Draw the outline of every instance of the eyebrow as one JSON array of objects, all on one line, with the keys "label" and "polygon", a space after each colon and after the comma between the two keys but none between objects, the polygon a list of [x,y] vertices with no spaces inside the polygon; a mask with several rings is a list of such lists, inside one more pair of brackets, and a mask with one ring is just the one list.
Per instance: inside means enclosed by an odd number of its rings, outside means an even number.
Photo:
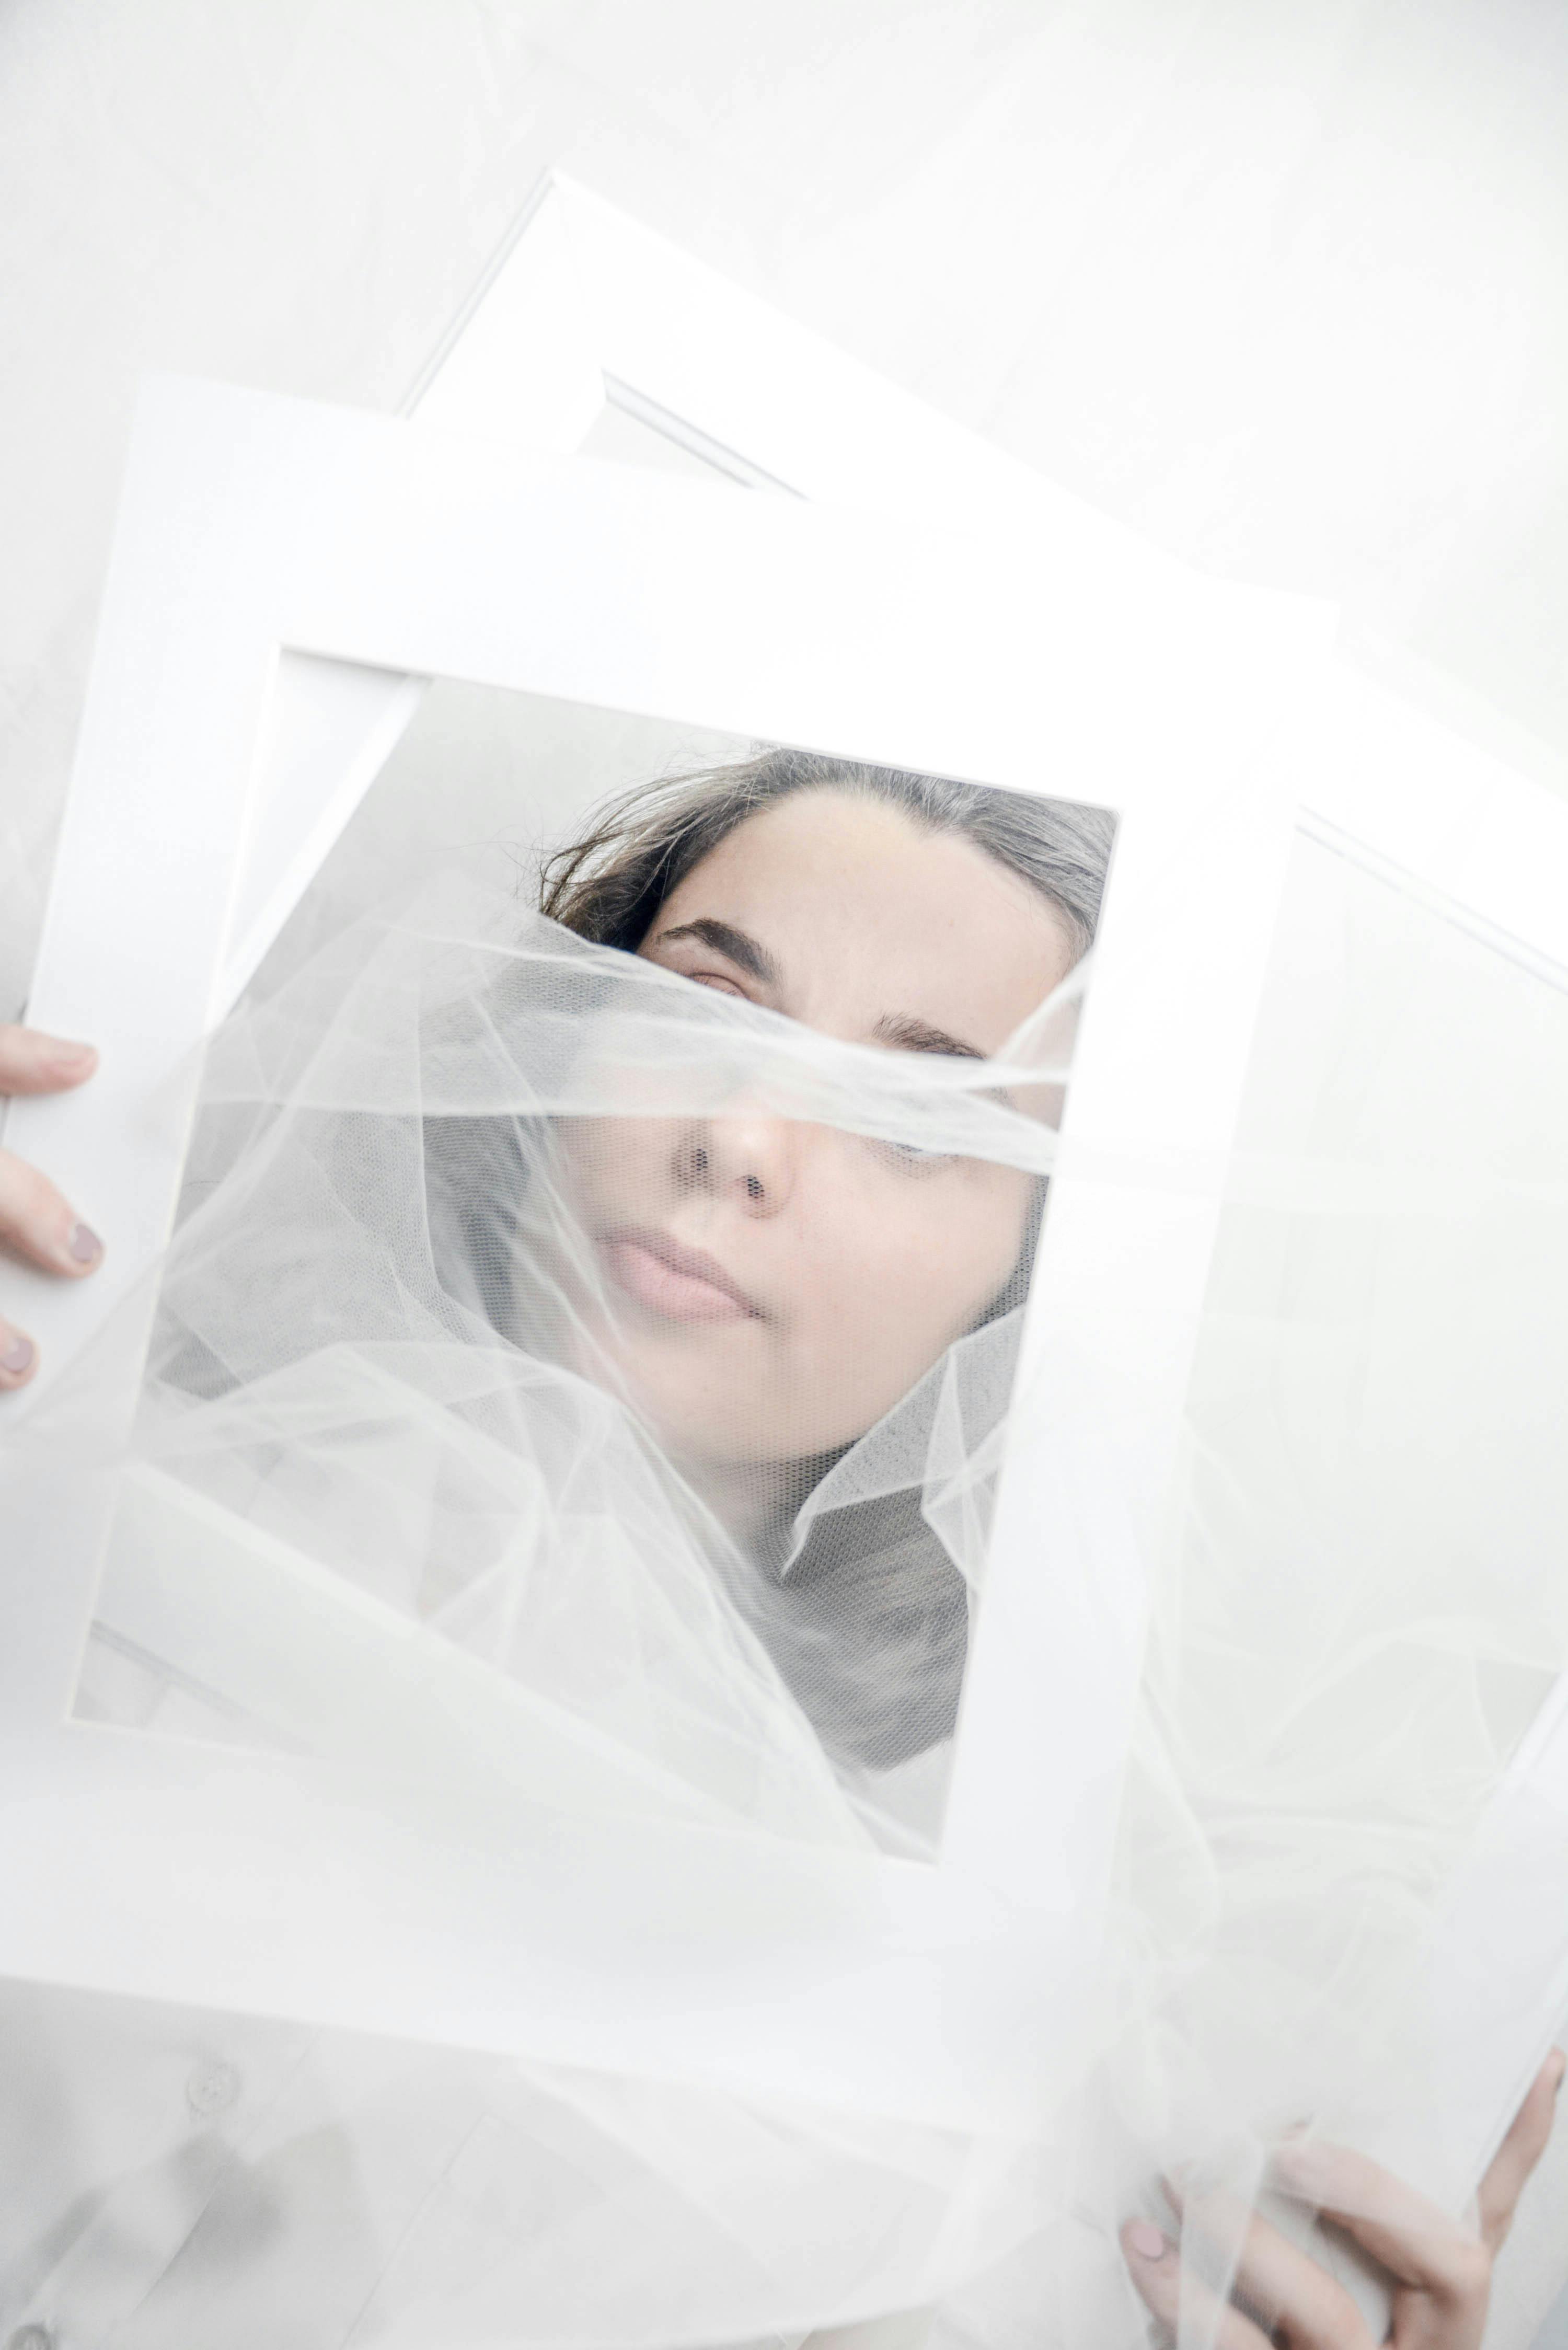
[{"label": "eyebrow", "polygon": [[[692,938],[718,952],[760,983],[777,988],[783,978],[777,962],[753,936],[719,919],[704,917],[658,932],[656,943]],[[911,1014],[886,1014],[877,1020],[872,1033],[878,1041],[904,1050],[984,1060],[987,1056],[981,1049]]]},{"label": "eyebrow", "polygon": [[778,965],[765,949],[751,935],[725,922],[712,918],[702,918],[659,932],[657,943],[691,937],[713,949],[762,984],[777,988],[783,977]]},{"label": "eyebrow", "polygon": [[881,1041],[905,1050],[984,1060],[988,1056],[975,1046],[912,1015],[891,1014],[881,1016],[872,1033]]}]

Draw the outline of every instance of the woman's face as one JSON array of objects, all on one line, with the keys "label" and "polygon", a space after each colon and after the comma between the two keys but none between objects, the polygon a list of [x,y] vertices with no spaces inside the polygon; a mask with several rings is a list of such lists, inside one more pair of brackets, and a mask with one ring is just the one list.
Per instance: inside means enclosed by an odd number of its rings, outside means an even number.
[{"label": "woman's face", "polygon": [[[660,1438],[689,1466],[723,1471],[808,1459],[840,1447],[869,1429],[977,1319],[1011,1277],[1022,1248],[1033,1180],[1022,1171],[975,1159],[923,1158],[831,1128],[762,1115],[584,1122],[572,1147],[580,1204],[615,1310],[613,1329],[595,1331]],[[1065,974],[1073,958],[1064,923],[1036,892],[961,836],[929,834],[883,802],[827,790],[791,796],[738,826],[666,899],[639,952],[700,984],[747,998],[833,1037],[894,1049],[990,1056]]]}]

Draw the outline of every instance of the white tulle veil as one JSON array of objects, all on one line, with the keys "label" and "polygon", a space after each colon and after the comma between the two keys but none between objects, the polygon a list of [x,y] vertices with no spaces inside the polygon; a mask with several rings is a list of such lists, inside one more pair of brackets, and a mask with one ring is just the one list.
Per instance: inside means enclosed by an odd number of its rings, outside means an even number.
[{"label": "white tulle veil", "polygon": [[[503,852],[450,858],[388,893],[348,888],[214,1041],[133,1453],[576,1718],[635,1761],[652,1806],[828,1851],[934,1852],[1040,1212],[1047,1214],[1064,1021],[1025,1028],[999,1063],[961,1063],[839,1044],[550,922]],[[1192,2164],[1251,2205],[1273,2135],[1295,2121],[1347,2132],[1397,2105],[1416,2125],[1436,2093],[1398,2021],[1443,1886],[1568,1646],[1557,1537],[1568,1492],[1549,1423],[1567,1370],[1562,1177],[1568,1023],[1560,995],[1396,890],[1303,842],[1293,866],[1189,1407],[1185,1474],[1161,1560],[1096,2023],[1074,2082],[1025,2137],[983,2137],[618,2077],[443,2058],[474,2083],[517,2182],[561,2171],[561,2220],[478,2272],[452,2256],[421,2289],[453,2340],[597,2345],[801,2341],[813,2328],[938,2304],[938,2340],[994,2350],[1043,2342],[1134,2350],[1145,2323],[1115,2251],[1116,2224],[1141,2203],[1165,2216],[1160,2168]],[[583,1171],[632,1129],[717,1128],[742,1111],[807,1128],[891,1185],[925,1164],[1011,1170],[1026,1198],[1014,1270],[884,1408],[807,1456],[772,1464],[740,1532],[661,1432],[616,1343],[617,1311],[583,1214]],[[298,1723],[247,1717],[99,1622],[83,1669],[82,1710],[127,1727],[265,1743],[298,1737]],[[346,2118],[438,2060],[383,2052],[373,2095],[359,2057],[336,2053]],[[378,2341],[419,2341],[419,2293]]]},{"label": "white tulle veil", "polygon": [[873,1806],[876,1779],[951,1739],[971,1587],[978,1584],[1027,1263],[890,1406],[826,1456],[758,1467],[751,1532],[738,1542],[661,1448],[617,1367],[612,1305],[573,1191],[585,1159],[613,1158],[625,1133],[722,1130],[732,1103],[831,1133],[891,1188],[924,1180],[919,1167],[984,1157],[1044,1184],[1051,1130],[997,1099],[1006,1066],[938,1065],[820,1038],[636,957],[587,943],[520,902],[511,875],[461,862],[348,929],[279,991],[239,1014],[213,1046],[187,1181],[187,1211],[167,1267],[137,1447],[144,1457],[512,1673],[576,1706],[748,1821],[798,1804],[811,1833],[850,1834],[825,1759]]}]

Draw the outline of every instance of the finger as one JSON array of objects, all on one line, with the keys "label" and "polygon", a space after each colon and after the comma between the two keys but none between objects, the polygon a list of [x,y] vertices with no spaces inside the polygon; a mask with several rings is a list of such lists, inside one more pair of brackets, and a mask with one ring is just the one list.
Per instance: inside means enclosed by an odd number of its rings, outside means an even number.
[{"label": "finger", "polygon": [[1285,2332],[1294,2350],[1376,2350],[1356,2303],[1329,2270],[1237,2197],[1219,2189],[1184,2197],[1168,2180],[1166,2189],[1183,2214],[1186,2230],[1234,2265],[1232,2291],[1278,2331]]},{"label": "finger", "polygon": [[13,1326],[0,1319],[0,1391],[10,1390],[22,1387],[30,1379],[36,1366],[37,1355],[34,1342]]},{"label": "finger", "polygon": [[1562,2049],[1552,2049],[1514,2118],[1478,2190],[1479,2219],[1484,2241],[1495,2251],[1507,2235],[1521,2190],[1545,2151],[1553,2126],[1558,2097],[1568,2059]]},{"label": "finger", "polygon": [[1200,2330],[1200,2337],[1216,2350],[1269,2350],[1268,2336],[1247,2317],[1221,2299],[1180,2263],[1176,2248],[1151,2221],[1136,2220],[1122,2226],[1121,2241],[1127,2267],[1137,2291],[1156,2318],[1176,2336],[1182,2315]]},{"label": "finger", "polygon": [[1280,2147],[1272,2161],[1275,2179],[1288,2191],[1310,2202],[1342,2227],[1400,2282],[1459,2307],[1485,2300],[1490,2288],[1490,2257],[1487,2246],[1439,2208],[1366,2157],[1345,2147],[1313,2141]]},{"label": "finger", "polygon": [[84,1081],[98,1067],[98,1054],[91,1045],[55,1037],[13,1024],[0,1024],[0,1094],[17,1095],[47,1093],[67,1089]]},{"label": "finger", "polygon": [[53,1183],[35,1168],[8,1152],[0,1149],[0,1242],[45,1269],[76,1277],[92,1271],[104,1253],[101,1240],[78,1216]]}]

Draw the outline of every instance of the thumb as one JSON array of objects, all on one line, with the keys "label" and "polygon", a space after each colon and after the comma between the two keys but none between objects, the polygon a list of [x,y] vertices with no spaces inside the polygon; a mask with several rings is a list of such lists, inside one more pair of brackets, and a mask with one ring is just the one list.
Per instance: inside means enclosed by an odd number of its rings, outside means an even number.
[{"label": "thumb", "polygon": [[1479,2218],[1482,2237],[1494,2251],[1507,2236],[1521,2193],[1544,2151],[1552,2130],[1559,2091],[1568,2063],[1563,2049],[1553,2048],[1527,2094],[1478,2190]]}]

